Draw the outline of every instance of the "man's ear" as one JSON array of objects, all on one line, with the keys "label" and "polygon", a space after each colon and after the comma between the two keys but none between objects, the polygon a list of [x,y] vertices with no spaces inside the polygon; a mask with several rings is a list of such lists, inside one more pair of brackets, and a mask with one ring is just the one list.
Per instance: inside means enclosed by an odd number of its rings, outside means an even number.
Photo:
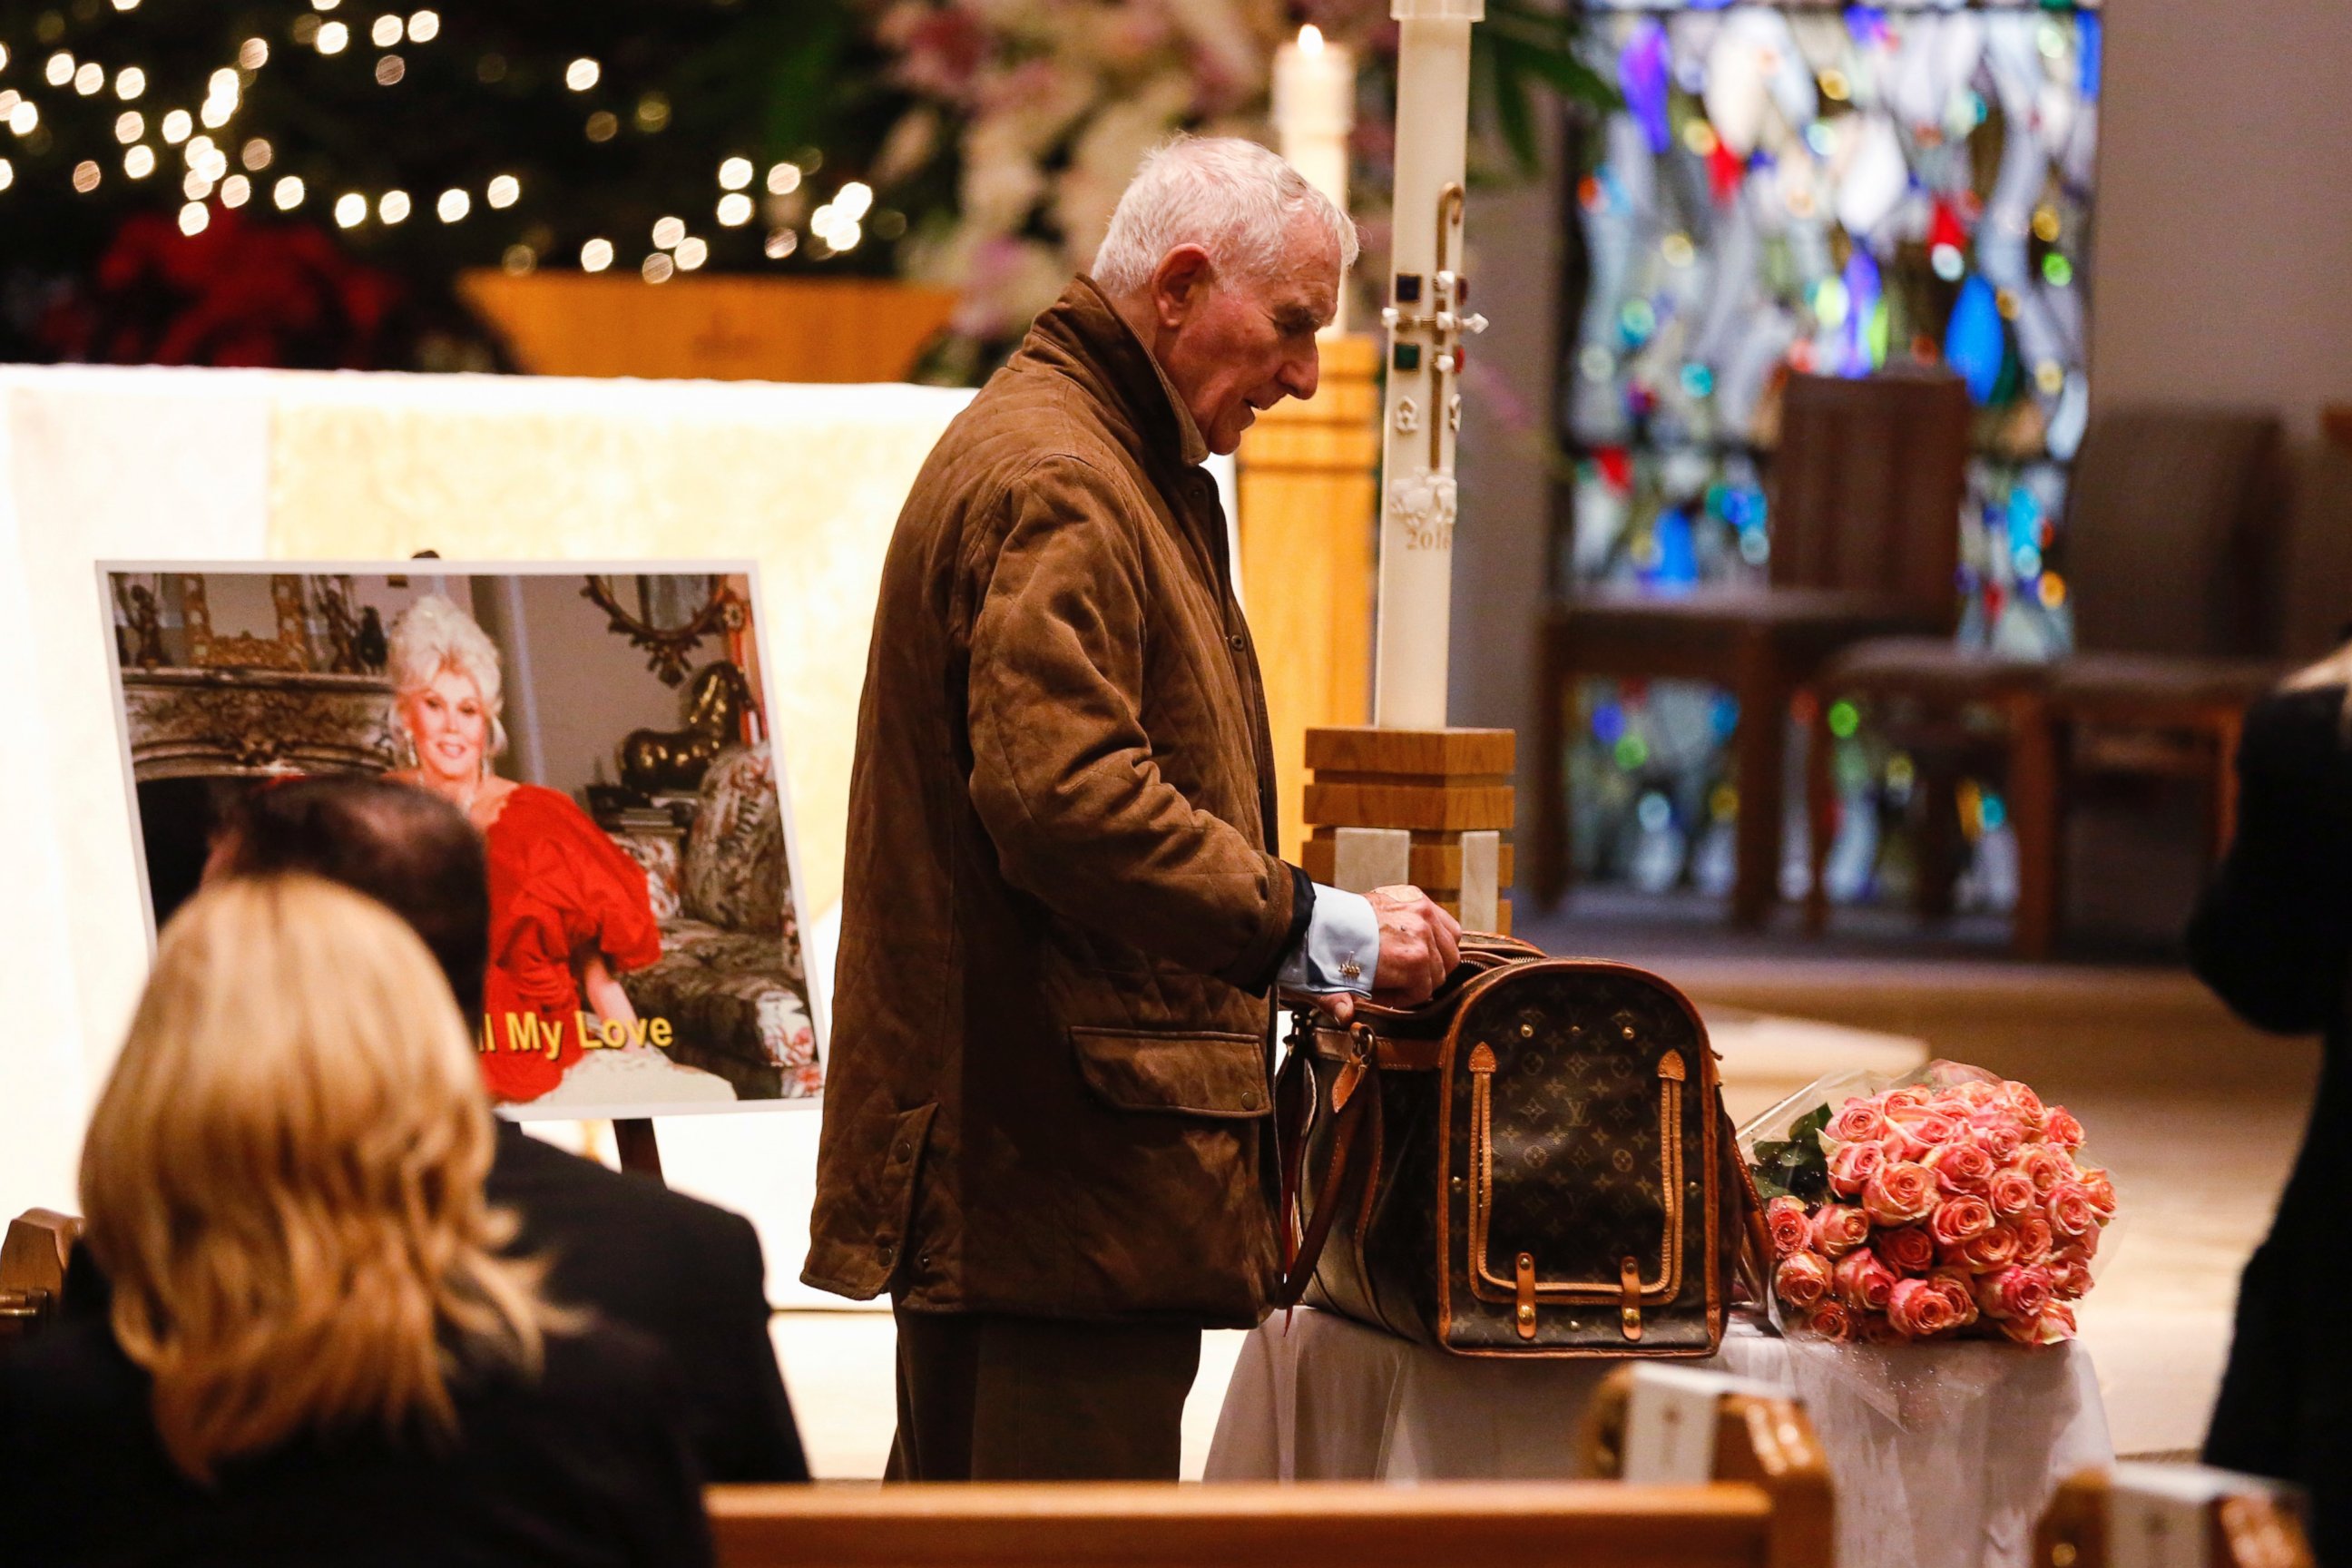
[{"label": "man's ear", "polygon": [[1154,315],[1160,327],[1171,330],[1182,326],[1213,279],[1211,260],[1206,249],[1196,244],[1185,244],[1173,247],[1163,257],[1152,277],[1151,299]]}]

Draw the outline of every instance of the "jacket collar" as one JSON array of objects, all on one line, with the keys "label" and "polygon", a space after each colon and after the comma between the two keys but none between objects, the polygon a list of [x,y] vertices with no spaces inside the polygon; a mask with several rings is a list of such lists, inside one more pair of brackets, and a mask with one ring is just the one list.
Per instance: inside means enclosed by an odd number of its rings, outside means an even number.
[{"label": "jacket collar", "polygon": [[1194,419],[1155,358],[1089,276],[1076,276],[1056,301],[1037,318],[1015,359],[1064,374],[1087,385],[1116,415],[1121,438],[1148,461],[1188,468],[1202,463],[1210,454]]}]

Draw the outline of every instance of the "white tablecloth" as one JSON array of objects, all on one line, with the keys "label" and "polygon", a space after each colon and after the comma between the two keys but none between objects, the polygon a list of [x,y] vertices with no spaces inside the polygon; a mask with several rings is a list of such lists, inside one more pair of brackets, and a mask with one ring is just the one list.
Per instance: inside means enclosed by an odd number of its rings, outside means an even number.
[{"label": "white tablecloth", "polygon": [[[1738,1323],[1708,1365],[1788,1387],[1803,1401],[1818,1430],[1836,1488],[1840,1562],[1848,1568],[2026,1568],[2035,1519],[2060,1479],[2113,1456],[2091,1359],[2078,1343],[2038,1352],[1989,1342],[1887,1349],[1786,1341]],[[1271,1319],[1246,1342],[1226,1394],[1205,1473],[1207,1480],[1543,1479],[1575,1475],[1577,1436],[1591,1391],[1616,1363],[1609,1361],[1511,1361],[1451,1356],[1308,1308]]]}]

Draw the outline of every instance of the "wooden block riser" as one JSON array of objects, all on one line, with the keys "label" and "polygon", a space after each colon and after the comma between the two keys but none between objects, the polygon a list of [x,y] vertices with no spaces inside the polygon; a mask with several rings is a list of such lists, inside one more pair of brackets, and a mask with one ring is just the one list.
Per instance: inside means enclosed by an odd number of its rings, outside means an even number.
[{"label": "wooden block riser", "polygon": [[[1416,839],[1410,852],[1409,881],[1435,896],[1442,892],[1449,895],[1460,889],[1462,855],[1458,841],[1423,843]],[[1337,873],[1337,845],[1327,830],[1321,830],[1303,843],[1300,865],[1314,881],[1333,885]],[[1515,858],[1512,846],[1507,842],[1499,847],[1498,883],[1507,886],[1514,880]]]},{"label": "wooden block riser", "polygon": [[1457,832],[1486,829],[1511,830],[1515,818],[1515,791],[1508,785],[1482,785],[1461,788],[1423,785],[1328,784],[1318,782],[1307,785],[1304,816],[1310,824],[1436,830]]},{"label": "wooden block riser", "polygon": [[1507,729],[1391,730],[1369,727],[1309,729],[1305,739],[1306,767],[1319,772],[1420,776],[1508,775],[1515,772],[1516,732]]}]

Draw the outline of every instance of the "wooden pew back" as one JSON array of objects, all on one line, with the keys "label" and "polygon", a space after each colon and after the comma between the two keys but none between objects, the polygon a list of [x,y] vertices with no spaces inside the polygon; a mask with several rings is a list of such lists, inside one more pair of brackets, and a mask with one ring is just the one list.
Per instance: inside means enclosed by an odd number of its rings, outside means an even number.
[{"label": "wooden pew back", "polygon": [[1447,1483],[1400,1488],[1372,1481],[1283,1484],[1011,1484],[711,1488],[708,1497],[720,1568],[1179,1568],[1240,1563],[1280,1564],[1280,1568],[1426,1568],[1434,1563],[1507,1563],[1519,1568],[1792,1568],[1769,1553],[1772,1500],[1763,1487],[1747,1482],[1652,1489],[1597,1480],[1551,1483]]}]

